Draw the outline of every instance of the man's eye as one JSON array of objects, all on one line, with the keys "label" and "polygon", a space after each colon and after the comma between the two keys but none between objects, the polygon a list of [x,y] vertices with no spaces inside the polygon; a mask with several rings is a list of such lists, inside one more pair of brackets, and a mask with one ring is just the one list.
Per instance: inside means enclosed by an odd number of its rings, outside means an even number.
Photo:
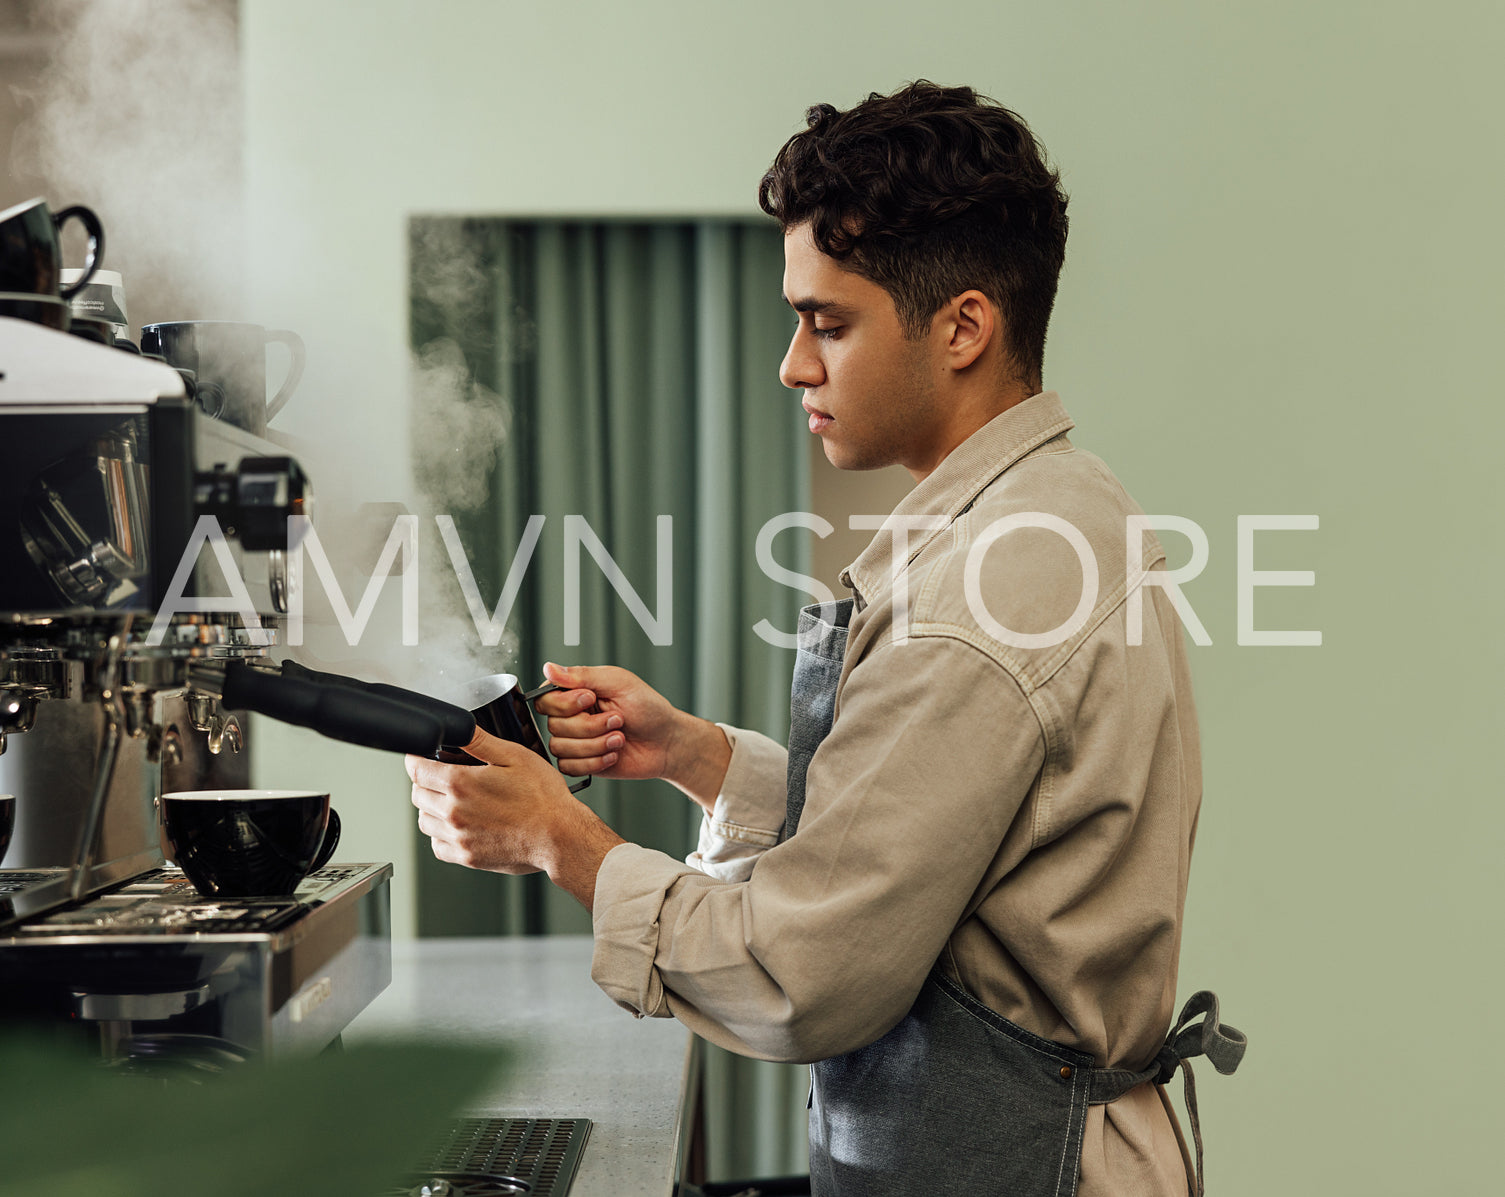
[{"label": "man's eye", "polygon": [[834,326],[826,327],[814,326],[814,335],[822,339],[832,340],[841,332],[840,326]]}]

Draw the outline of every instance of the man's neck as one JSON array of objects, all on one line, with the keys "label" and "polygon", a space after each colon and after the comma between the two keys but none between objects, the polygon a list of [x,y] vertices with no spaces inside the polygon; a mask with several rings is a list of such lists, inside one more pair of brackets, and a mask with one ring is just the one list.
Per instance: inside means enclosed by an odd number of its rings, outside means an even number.
[{"label": "man's neck", "polygon": [[999,415],[1038,393],[1041,387],[1020,383],[1011,383],[1006,385],[959,395],[951,419],[947,421],[944,434],[938,441],[939,450],[927,455],[926,461],[918,465],[906,465],[906,469],[917,484],[934,471],[951,452]]}]

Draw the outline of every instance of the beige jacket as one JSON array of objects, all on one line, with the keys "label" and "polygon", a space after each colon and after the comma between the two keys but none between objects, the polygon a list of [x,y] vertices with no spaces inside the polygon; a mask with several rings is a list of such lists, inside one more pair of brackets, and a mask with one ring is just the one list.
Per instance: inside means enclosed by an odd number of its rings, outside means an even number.
[{"label": "beige jacket", "polygon": [[[1130,562],[1128,527],[1140,511],[1103,463],[1067,440],[1071,419],[1049,391],[1002,413],[951,453],[901,504],[843,578],[857,595],[831,732],[811,761],[799,834],[778,844],[785,803],[785,750],[760,734],[731,729],[733,760],[698,849],[687,864],[630,844],[608,854],[596,885],[594,979],[614,1000],[640,1015],[675,1016],[708,1040],[753,1057],[804,1062],[847,1052],[879,1038],[906,1013],[935,961],[983,1003],[1025,1029],[1094,1055],[1100,1066],[1144,1067],[1158,1051],[1173,1016],[1184,900],[1201,793],[1198,735],[1183,635],[1165,588],[1143,580],[1165,557],[1152,533],[1135,530],[1143,562]],[[1160,1090],[1149,1084],[1089,1113],[1080,1194],[1185,1194],[1184,1148]],[[905,535],[891,530],[904,523],[934,525]]]}]

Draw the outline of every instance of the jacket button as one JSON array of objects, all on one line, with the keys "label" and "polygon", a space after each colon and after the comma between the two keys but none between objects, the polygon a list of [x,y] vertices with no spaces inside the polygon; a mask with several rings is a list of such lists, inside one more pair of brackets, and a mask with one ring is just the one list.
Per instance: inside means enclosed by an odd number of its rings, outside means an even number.
[{"label": "jacket button", "polygon": [[1071,1066],[1067,1065],[1060,1068],[1060,1076],[1064,1079],[1070,1080],[1073,1074],[1073,1070]]}]

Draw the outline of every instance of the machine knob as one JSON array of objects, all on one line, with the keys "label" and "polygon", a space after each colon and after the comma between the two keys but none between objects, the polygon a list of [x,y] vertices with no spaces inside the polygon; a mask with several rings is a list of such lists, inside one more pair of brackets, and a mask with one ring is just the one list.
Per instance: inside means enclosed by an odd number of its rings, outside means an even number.
[{"label": "machine knob", "polygon": [[234,535],[245,549],[256,552],[287,549],[287,517],[295,515],[312,516],[312,486],[298,462],[289,457],[247,457],[232,471],[222,465],[195,475],[195,503],[200,515],[212,515],[218,520],[226,536]]}]

